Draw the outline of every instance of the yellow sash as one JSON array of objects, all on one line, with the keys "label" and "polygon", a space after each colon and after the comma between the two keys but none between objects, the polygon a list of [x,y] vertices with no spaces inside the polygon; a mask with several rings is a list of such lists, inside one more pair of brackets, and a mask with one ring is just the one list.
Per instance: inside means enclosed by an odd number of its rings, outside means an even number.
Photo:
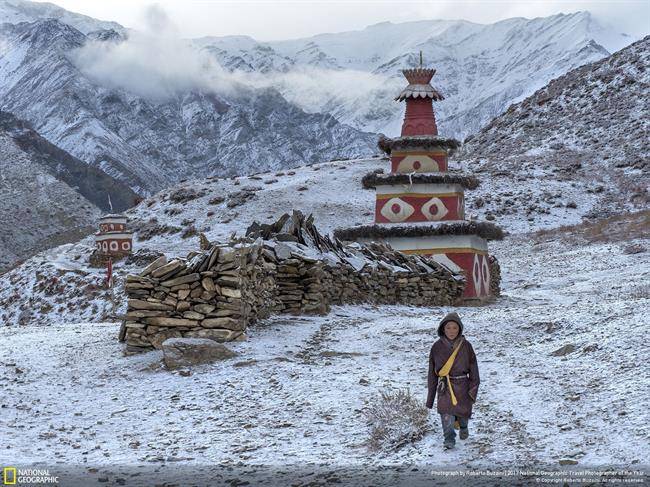
[{"label": "yellow sash", "polygon": [[454,393],[449,374],[453,365],[457,354],[459,350],[463,343],[464,339],[461,339],[459,343],[454,350],[444,365],[439,371],[437,375],[442,378],[446,378],[448,387],[450,392],[452,404],[457,406],[457,401],[456,397]]}]

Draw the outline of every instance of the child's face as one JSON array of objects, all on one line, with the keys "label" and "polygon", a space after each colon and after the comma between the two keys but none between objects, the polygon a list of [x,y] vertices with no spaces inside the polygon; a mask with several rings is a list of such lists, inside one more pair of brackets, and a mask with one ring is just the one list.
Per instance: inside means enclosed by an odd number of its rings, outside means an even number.
[{"label": "child's face", "polygon": [[453,340],[458,336],[459,332],[459,324],[453,321],[448,321],[450,322],[445,323],[444,330],[445,335],[449,340]]}]

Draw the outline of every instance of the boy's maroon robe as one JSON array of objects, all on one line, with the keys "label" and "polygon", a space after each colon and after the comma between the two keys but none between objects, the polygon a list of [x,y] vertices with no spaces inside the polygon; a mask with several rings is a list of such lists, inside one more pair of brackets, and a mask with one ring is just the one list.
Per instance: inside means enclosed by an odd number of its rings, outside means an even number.
[{"label": "boy's maroon robe", "polygon": [[[452,386],[457,400],[457,405],[453,406],[448,388],[444,394],[438,394],[437,413],[445,413],[470,418],[472,413],[472,406],[476,399],[480,381],[477,361],[472,345],[462,336],[463,326],[459,316],[455,313],[449,313],[441,322],[438,328],[438,334],[441,338],[434,343],[430,350],[428,374],[428,394],[426,408],[432,408],[439,381],[444,379],[438,377],[437,372],[443,367],[459,340],[463,339],[463,343],[460,348],[450,372],[450,376],[456,376],[467,375],[467,378],[457,379],[451,379]],[[444,324],[449,321],[456,321],[459,325],[459,334],[452,344],[444,335]]]}]

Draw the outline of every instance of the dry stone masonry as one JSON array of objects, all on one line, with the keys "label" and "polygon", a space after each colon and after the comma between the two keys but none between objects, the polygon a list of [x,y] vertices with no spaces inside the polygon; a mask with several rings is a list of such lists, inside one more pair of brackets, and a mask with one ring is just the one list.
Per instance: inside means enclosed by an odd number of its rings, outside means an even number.
[{"label": "dry stone masonry", "polygon": [[120,336],[131,352],[162,347],[162,343],[169,338],[206,338],[221,342],[246,339],[247,325],[275,313],[302,314],[327,314],[332,305],[359,303],[404,304],[419,306],[451,305],[461,297],[465,283],[463,277],[432,261],[416,255],[405,255],[384,244],[353,244],[345,246],[339,241],[320,234],[314,225],[312,217],[307,218],[295,210],[292,216],[285,214],[276,222],[270,225],[255,223],[249,227],[246,237],[221,245],[215,245],[204,251],[190,253],[186,258],[168,260],[164,255],[151,263],[138,275],[129,275],[125,285],[128,296],[128,306]]}]

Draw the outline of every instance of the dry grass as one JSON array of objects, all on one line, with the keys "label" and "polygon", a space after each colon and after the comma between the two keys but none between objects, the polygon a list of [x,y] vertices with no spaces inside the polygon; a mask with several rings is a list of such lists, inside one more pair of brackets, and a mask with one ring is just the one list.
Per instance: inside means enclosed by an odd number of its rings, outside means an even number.
[{"label": "dry grass", "polygon": [[632,289],[630,293],[629,298],[634,299],[650,299],[650,284],[642,284]]},{"label": "dry grass", "polygon": [[420,401],[413,397],[408,389],[402,390],[390,390],[380,391],[379,395],[372,398],[369,406],[363,412],[369,429],[370,436],[367,443],[370,449],[374,451],[386,451],[395,450],[406,444],[419,440],[424,436],[428,429],[428,410]]},{"label": "dry grass", "polygon": [[553,241],[559,239],[567,243],[603,243],[607,242],[618,243],[626,242],[633,239],[646,237],[650,236],[650,210],[639,211],[639,212],[617,215],[594,221],[586,221],[577,225],[563,226],[547,230],[541,230],[532,234],[533,240],[538,243]]}]

